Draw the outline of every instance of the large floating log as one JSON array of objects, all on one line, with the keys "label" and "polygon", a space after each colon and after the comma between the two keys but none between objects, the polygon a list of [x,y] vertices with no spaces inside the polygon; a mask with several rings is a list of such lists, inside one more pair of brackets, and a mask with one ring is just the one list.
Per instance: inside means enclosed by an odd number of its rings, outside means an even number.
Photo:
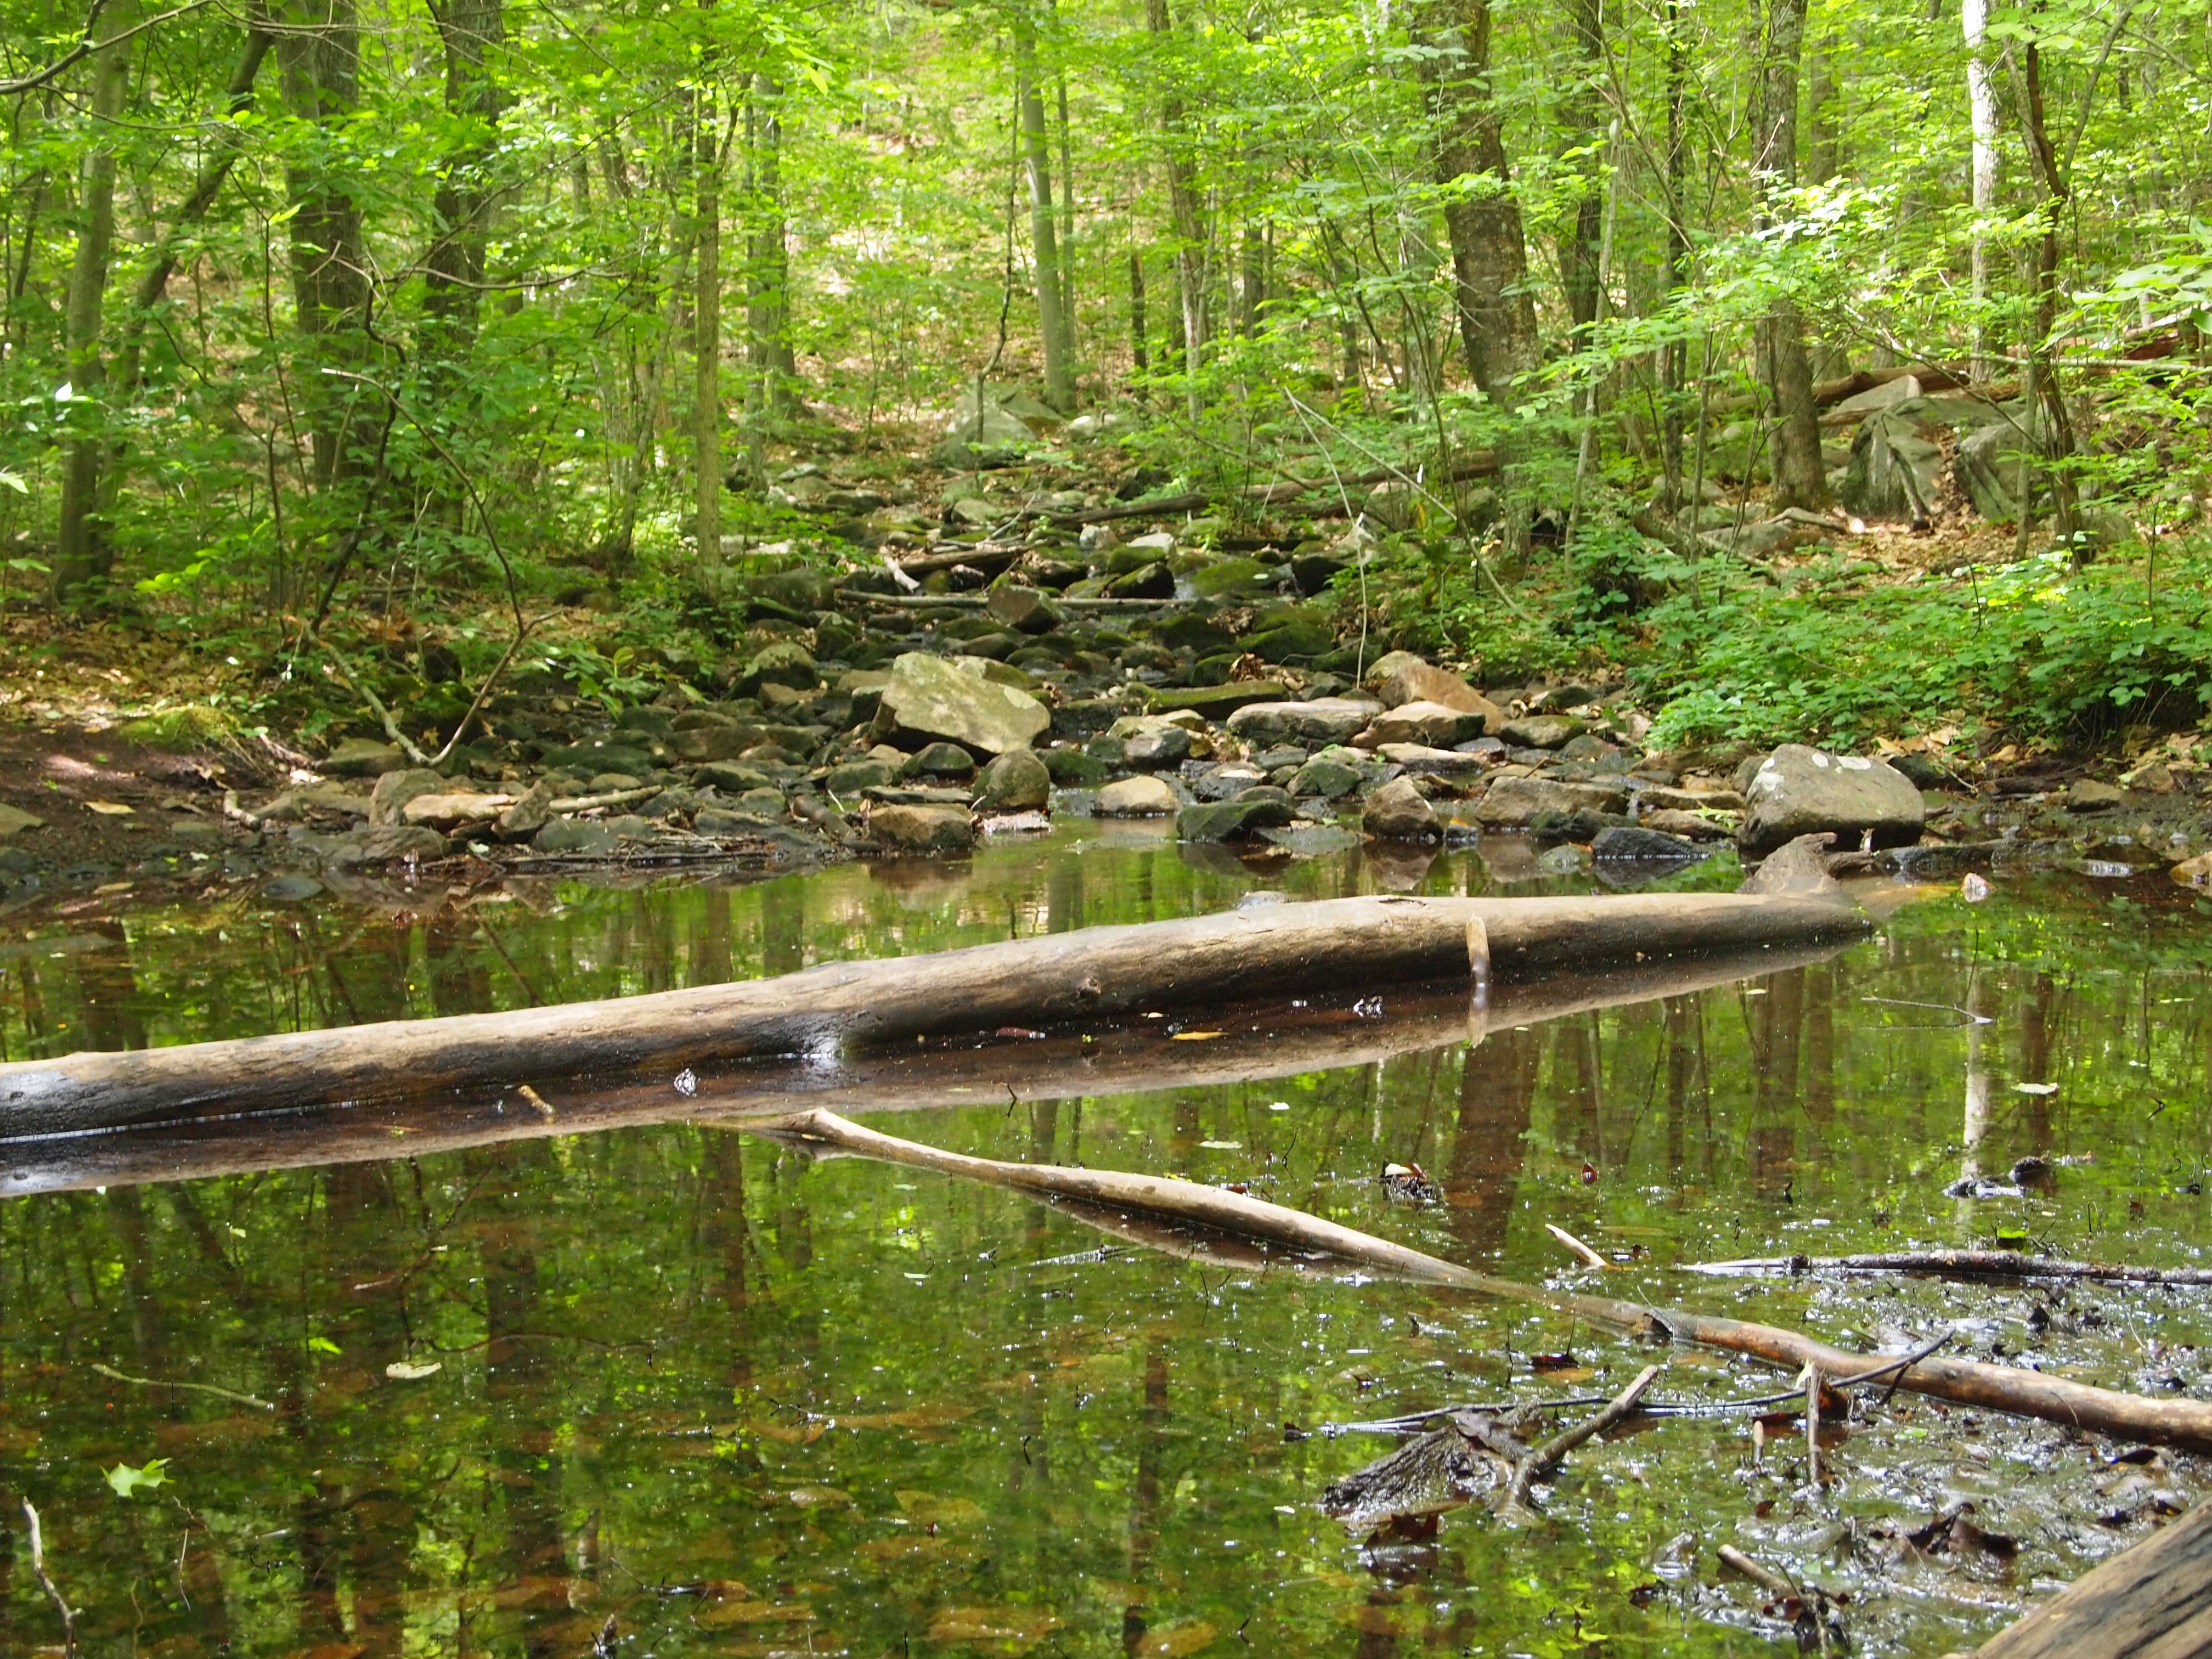
[{"label": "large floating log", "polygon": [[[881,1133],[818,1109],[752,1128],[778,1139],[1007,1187],[1048,1201],[1067,1203],[1079,1220],[1113,1213],[1174,1223],[1262,1245],[1285,1264],[1321,1255],[1402,1280],[1464,1290],[1542,1305],[1631,1333],[1744,1354],[1802,1373],[1808,1365],[1827,1380],[1855,1377],[1880,1367],[1881,1357],[1852,1352],[1790,1329],[1599,1296],[1552,1290],[1498,1278],[1284,1206],[1177,1178],[1052,1165],[1006,1163],[941,1151]],[[2047,1376],[2021,1368],[1934,1357],[1917,1359],[1893,1373],[1893,1387],[1946,1401],[2040,1419],[2137,1443],[2212,1451],[2212,1401],[2146,1398]]]},{"label": "large floating log", "polygon": [[746,1059],[799,1055],[820,1063],[921,1038],[1006,1028],[1061,1029],[1127,1012],[1172,1010],[1182,1015],[1258,1000],[1439,981],[1523,981],[1563,968],[1629,964],[1741,948],[1826,942],[1857,937],[1869,924],[1849,908],[1825,901],[1698,894],[1522,900],[1376,897],[1290,903],[1174,921],[1088,928],[922,956],[834,963],[776,978],[516,1012],[383,1024],[0,1066],[0,1139],[94,1133],[193,1119],[446,1092],[471,1086],[696,1067]]},{"label": "large floating log", "polygon": [[[732,1124],[822,1103],[844,1113],[939,1109],[990,1101],[1031,1102],[1231,1085],[1370,1064],[1480,1038],[1486,1028],[1527,1025],[1589,1010],[1682,994],[1824,959],[1836,945],[1768,947],[1547,975],[1531,982],[1496,986],[1479,1006],[1464,977],[1443,986],[1398,985],[1380,997],[1313,996],[1210,1010],[1202,1024],[1120,1017],[1085,1022],[1081,1031],[954,1036],[823,1062],[806,1056],[776,1056],[700,1067],[696,1097],[680,1095],[665,1075],[647,1082],[579,1079],[538,1081],[535,1105],[518,1091],[490,1085],[420,1097],[237,1116],[206,1117],[127,1133],[17,1139],[0,1148],[0,1197],[381,1159],[690,1120]],[[1192,1029],[1220,1034],[1185,1040]]]}]

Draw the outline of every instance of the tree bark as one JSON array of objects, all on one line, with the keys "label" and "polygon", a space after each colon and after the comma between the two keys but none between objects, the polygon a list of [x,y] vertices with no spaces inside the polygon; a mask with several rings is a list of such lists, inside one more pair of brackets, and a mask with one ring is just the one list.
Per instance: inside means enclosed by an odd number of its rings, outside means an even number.
[{"label": "tree bark", "polygon": [[1073,411],[1076,398],[1069,334],[1064,307],[1066,296],[1054,203],[1048,134],[1042,88],[1037,71],[1036,25],[1025,3],[1018,0],[1012,12],[1012,32],[1023,155],[1029,198],[1033,252],[1033,280],[1044,362],[1044,401],[1064,414]]},{"label": "tree bark", "polygon": [[[1686,107],[1688,80],[1687,55],[1684,42],[1683,0],[1667,0],[1665,16],[1665,128],[1664,184],[1667,219],[1663,283],[1670,301],[1688,281],[1686,224]],[[1662,405],[1661,424],[1662,464],[1670,504],[1679,506],[1686,499],[1683,459],[1684,400],[1687,385],[1688,342],[1685,337],[1668,340],[1662,349]]]},{"label": "tree bark", "polygon": [[756,74],[752,81],[749,121],[750,179],[749,195],[750,228],[746,242],[748,360],[751,374],[747,407],[755,418],[779,419],[789,416],[797,408],[797,371],[792,340],[787,233],[781,169],[781,86],[765,74]]},{"label": "tree bark", "polygon": [[1535,368],[1540,355],[1534,303],[1528,289],[1527,255],[1520,208],[1510,185],[1501,121],[1488,80],[1492,21],[1487,0],[1424,0],[1413,22],[1419,43],[1434,50],[1423,61],[1437,130],[1436,167],[1439,182],[1450,192],[1444,210],[1455,268],[1455,293],[1462,339],[1470,374],[1485,395],[1503,404],[1515,402],[1514,380]]},{"label": "tree bark", "polygon": [[[1206,298],[1209,269],[1207,233],[1202,219],[1194,166],[1185,131],[1185,107],[1180,96],[1171,93],[1163,100],[1161,114],[1173,226],[1184,368],[1189,382],[1187,396],[1188,414],[1195,421],[1202,412],[1203,399],[1199,382],[1210,339]],[[1167,0],[1146,0],[1147,25],[1156,44],[1165,44],[1174,27]]]},{"label": "tree bark", "polygon": [[1572,325],[1580,337],[1597,319],[1603,203],[1594,174],[1600,163],[1600,84],[1605,50],[1603,0],[1571,0],[1570,15],[1575,52],[1567,93],[1560,100],[1558,119],[1577,185],[1572,215],[1560,244],[1561,276]]},{"label": "tree bark", "polygon": [[1150,373],[1149,351],[1147,341],[1146,292],[1142,256],[1133,249],[1127,255],[1129,326],[1133,368],[1139,374]]},{"label": "tree bark", "polygon": [[94,53],[90,105],[91,146],[80,167],[78,234],[65,304],[69,376],[75,397],[87,401],[71,412],[72,434],[64,452],[59,506],[59,530],[54,576],[57,594],[67,604],[107,574],[113,554],[98,512],[102,460],[108,443],[97,422],[88,419],[103,383],[102,320],[114,230],[115,139],[129,85],[130,47],[118,42]]},{"label": "tree bark", "polygon": [[441,171],[433,200],[434,238],[425,258],[429,352],[455,372],[475,343],[495,193],[488,171],[496,152],[504,99],[486,59],[504,44],[503,0],[434,0],[430,9],[445,52],[447,112],[463,130]]},{"label": "tree bark", "polygon": [[[1775,507],[1818,508],[1828,501],[1812,370],[1802,315],[1787,298],[1777,301],[1756,327],[1759,368],[1772,398],[1778,424],[1771,447]],[[1758,222],[1762,228],[1774,222],[1778,198],[1796,185],[1798,80],[1807,13],[1807,0],[1771,0],[1764,47],[1754,166],[1763,198]]]},{"label": "tree bark", "polygon": [[[2036,307],[2028,344],[2027,398],[2032,412],[2039,405],[2043,430],[2035,434],[2038,447],[2051,462],[2063,463],[2074,453],[2074,439],[2062,381],[2049,346],[2057,316],[2063,258],[2061,231],[2071,191],[2048,132],[2039,48],[2031,39],[2022,51],[2022,110],[2029,151],[2043,188],[2035,276]],[[2080,526],[2072,481],[2061,465],[2046,469],[2054,508],[2055,527],[2061,538],[2072,537]],[[2023,553],[2033,518],[2033,478],[2023,470],[2018,541]]]},{"label": "tree bark", "polygon": [[[296,325],[307,342],[300,363],[311,444],[313,483],[321,491],[357,470],[350,453],[356,399],[351,386],[319,372],[325,367],[352,370],[365,358],[371,289],[364,250],[362,208],[339,161],[295,151],[287,167],[288,191],[294,211],[288,226]],[[286,0],[276,15],[278,60],[284,100],[290,115],[318,129],[322,143],[336,148],[338,132],[359,104],[359,30],[355,0]]]},{"label": "tree bark", "polygon": [[1966,81],[1972,139],[1971,183],[1974,223],[1971,237],[1971,294],[1976,310],[1972,379],[1980,383],[1996,378],[1995,347],[1986,313],[1990,293],[1988,222],[1996,207],[1998,167],[1996,143],[1998,113],[1994,80],[1987,53],[1988,0],[1962,0],[1962,27],[1967,54]]},{"label": "tree bark", "polygon": [[693,323],[694,393],[692,423],[696,558],[702,564],[717,563],[720,556],[720,499],[723,484],[720,449],[721,258],[720,147],[715,128],[715,103],[708,77],[702,74],[702,84],[695,94],[693,156],[696,209]]}]

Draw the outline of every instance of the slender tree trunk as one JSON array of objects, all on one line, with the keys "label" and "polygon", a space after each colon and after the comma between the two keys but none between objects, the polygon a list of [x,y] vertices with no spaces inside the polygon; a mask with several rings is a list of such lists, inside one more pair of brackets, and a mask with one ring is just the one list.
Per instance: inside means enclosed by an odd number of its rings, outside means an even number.
[{"label": "slender tree trunk", "polygon": [[1076,398],[1051,179],[1049,142],[1042,87],[1037,76],[1036,24],[1025,3],[1018,3],[1012,15],[1023,156],[1028,189],[1033,251],[1034,285],[1043,353],[1046,402],[1065,413],[1073,410]]},{"label": "slender tree trunk", "polygon": [[696,551],[701,563],[715,563],[720,554],[720,498],[723,483],[720,454],[721,417],[720,374],[721,344],[720,149],[715,128],[715,103],[710,84],[702,84],[695,97],[694,152],[696,188],[693,437]]},{"label": "slender tree trunk", "polygon": [[[127,43],[117,43],[94,54],[91,103],[92,144],[80,167],[78,235],[65,302],[69,378],[77,398],[96,398],[104,377],[101,337],[104,304],[114,230],[115,140],[129,86],[130,50]],[[107,441],[99,430],[76,429],[64,451],[55,586],[66,603],[108,572],[112,552],[97,514],[101,465]],[[128,20],[112,14],[105,26],[119,29]]]},{"label": "slender tree trunk", "polygon": [[488,172],[496,151],[503,98],[486,59],[503,45],[503,0],[434,0],[431,9],[445,52],[447,113],[463,125],[464,135],[441,173],[434,198],[434,236],[426,257],[428,351],[456,373],[475,343],[495,194]]},{"label": "slender tree trunk", "polygon": [[1561,277],[1573,325],[1579,336],[1596,320],[1602,204],[1595,177],[1603,152],[1599,149],[1600,95],[1605,46],[1604,0],[1571,0],[1570,15],[1576,52],[1570,71],[1569,88],[1559,107],[1559,122],[1577,185],[1573,212],[1560,244]]},{"label": "slender tree trunk", "polygon": [[[318,372],[324,368],[355,368],[365,359],[371,291],[363,244],[362,210],[350,183],[325,155],[310,154],[288,163],[288,191],[294,210],[288,227],[297,328],[308,342],[300,366],[310,436],[314,485],[323,490],[356,469],[349,452],[356,388]],[[359,104],[359,31],[355,0],[287,0],[277,17],[277,52],[285,104],[291,115],[321,130],[331,150],[338,150],[337,134]]]},{"label": "slender tree trunk", "polygon": [[791,335],[787,233],[781,163],[782,87],[765,75],[754,76],[750,117],[750,216],[752,222],[746,245],[748,359],[752,375],[748,406],[755,417],[782,418],[797,408],[797,371]]},{"label": "slender tree trunk", "polygon": [[1150,370],[1147,329],[1146,278],[1141,254],[1133,249],[1127,255],[1129,325],[1133,366],[1137,374],[1147,374]]},{"label": "slender tree trunk", "polygon": [[[1666,111],[1664,174],[1667,219],[1664,281],[1669,297],[1687,283],[1686,185],[1685,119],[1688,79],[1682,0],[1667,0],[1665,31],[1665,92]],[[1685,337],[1668,341],[1662,351],[1662,453],[1669,499],[1678,506],[1684,499],[1683,433],[1685,412],[1681,404],[1686,390],[1688,343]]]},{"label": "slender tree trunk", "polygon": [[[1189,415],[1195,420],[1202,411],[1203,402],[1198,382],[1210,339],[1206,301],[1208,242],[1200,212],[1194,171],[1184,131],[1185,109],[1181,97],[1171,94],[1162,101],[1162,121],[1166,144],[1171,216],[1176,244],[1176,253],[1185,370],[1190,380],[1187,402]],[[1146,0],[1147,25],[1157,43],[1165,40],[1174,29],[1167,0]]]},{"label": "slender tree trunk", "polygon": [[1424,61],[1437,132],[1436,159],[1438,181],[1453,191],[1444,210],[1454,262],[1460,330],[1471,376],[1486,396],[1504,404],[1515,401],[1514,379],[1534,368],[1540,357],[1535,315],[1528,285],[1527,254],[1520,206],[1511,190],[1500,118],[1489,83],[1491,18],[1487,0],[1425,0],[1413,17],[1419,40],[1442,52]]},{"label": "slender tree trunk", "polygon": [[[2071,192],[2048,131],[2039,46],[2031,39],[2022,52],[2022,115],[2030,154],[2044,189],[2035,274],[2035,311],[2028,345],[2027,401],[2032,411],[2039,405],[2043,431],[2038,434],[2039,446],[2051,461],[2063,463],[2075,453],[2074,436],[2058,367],[2050,356],[2050,341],[2057,318],[2063,258],[2062,225]],[[2073,536],[2081,526],[2072,482],[2061,465],[2048,469],[2056,528],[2062,538]],[[2024,545],[2032,518],[2031,501],[2035,479],[2022,467],[2020,540]]]},{"label": "slender tree trunk", "polygon": [[[1055,93],[1060,172],[1060,228],[1059,244],[1062,283],[1062,309],[1070,358],[1074,360],[1077,323],[1075,268],[1076,260],[1075,186],[1068,90],[1065,67],[1055,70]],[[1056,0],[1053,9],[1057,18]]]},{"label": "slender tree trunk", "polygon": [[1967,53],[1966,80],[1972,138],[1971,180],[1974,222],[1971,240],[1971,291],[1975,310],[1975,346],[1972,369],[1973,380],[1984,382],[1996,377],[1995,346],[1986,316],[1990,291],[1988,222],[1996,208],[1998,167],[1996,143],[1998,115],[1996,89],[1987,48],[1988,0],[1962,0],[1962,24]]},{"label": "slender tree trunk", "polygon": [[[1778,507],[1817,508],[1828,501],[1811,367],[1800,312],[1786,299],[1777,302],[1756,326],[1759,364],[1772,396],[1778,419],[1771,447],[1773,501]],[[1758,220],[1762,227],[1773,222],[1776,198],[1796,185],[1799,66],[1802,51],[1808,0],[1771,0],[1765,39],[1754,164],[1764,198]]]},{"label": "slender tree trunk", "polygon": [[1833,76],[1834,60],[1841,42],[1832,30],[1811,49],[1808,112],[1810,124],[1809,161],[1812,180],[1816,185],[1826,185],[1838,177],[1842,170],[1840,133],[1836,116],[1837,90]]}]

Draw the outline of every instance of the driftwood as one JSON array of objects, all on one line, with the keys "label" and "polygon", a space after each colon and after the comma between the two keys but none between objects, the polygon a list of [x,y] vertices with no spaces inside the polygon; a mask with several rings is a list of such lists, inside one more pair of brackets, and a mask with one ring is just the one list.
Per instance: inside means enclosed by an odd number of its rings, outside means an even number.
[{"label": "driftwood", "polygon": [[0,1148],[0,1197],[381,1159],[687,1120],[726,1122],[785,1115],[805,1103],[857,1113],[945,1109],[994,1098],[1026,1102],[1231,1085],[1359,1065],[1480,1039],[1487,1024],[1525,1025],[1596,1009],[1698,992],[1757,974],[1775,973],[1826,958],[1835,946],[1769,947],[1545,975],[1530,981],[1492,985],[1485,1007],[1476,1007],[1466,982],[1393,988],[1379,998],[1350,990],[1211,1011],[1203,1027],[1220,1035],[1188,1042],[1141,1016],[1085,1021],[1081,1030],[955,1036],[835,1058],[778,1054],[700,1069],[696,1096],[682,1096],[665,1074],[643,1081],[577,1078],[238,1116],[208,1116],[121,1133],[20,1139]]},{"label": "driftwood", "polygon": [[1717,1275],[1736,1276],[1775,1273],[1796,1274],[1821,1271],[1866,1273],[1892,1273],[1963,1278],[2083,1280],[2178,1286],[2212,1286],[2212,1268],[2167,1268],[2081,1261],[1993,1250],[1937,1250],[1872,1253],[1825,1258],[1806,1256],[1746,1259],[1684,1265],[1686,1271]]},{"label": "driftwood", "polygon": [[2159,1532],[2109,1559],[1977,1650],[1976,1659],[2187,1659],[2212,1650],[2212,1504],[2202,1504]]},{"label": "driftwood", "polygon": [[[1637,1334],[1741,1353],[1801,1372],[1811,1366],[1832,1386],[1869,1368],[1870,1358],[1784,1328],[1591,1295],[1558,1291],[1497,1278],[1292,1209],[1242,1194],[1174,1178],[999,1162],[920,1146],[816,1109],[758,1128],[784,1139],[1006,1186],[1048,1200],[1064,1197],[1260,1242],[1279,1252],[1285,1263],[1328,1255],[1399,1279],[1465,1290],[1538,1304]],[[2021,1368],[1931,1357],[1902,1367],[1891,1386],[1957,1403],[2045,1420],[2138,1443],[2212,1451],[2212,1401],[2148,1399],[2043,1375]]]},{"label": "driftwood", "polygon": [[1071,1030],[1123,1014],[1172,1011],[1180,1018],[1257,1000],[1450,981],[1486,995],[1492,982],[1756,947],[1839,942],[1862,935],[1869,924],[1849,908],[1816,901],[1695,894],[1518,900],[1376,897],[1287,903],[1187,920],[1082,929],[922,956],[829,964],[777,978],[538,1009],[383,1024],[0,1066],[0,1141],[508,1085],[798,1056],[819,1064],[927,1038],[1016,1028]]}]

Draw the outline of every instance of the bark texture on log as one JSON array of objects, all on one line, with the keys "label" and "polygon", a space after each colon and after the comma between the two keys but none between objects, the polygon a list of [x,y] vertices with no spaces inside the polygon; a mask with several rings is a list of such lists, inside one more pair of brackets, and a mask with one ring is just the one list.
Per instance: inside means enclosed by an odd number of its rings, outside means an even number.
[{"label": "bark texture on log", "polygon": [[542,1112],[510,1089],[493,1085],[413,1097],[242,1115],[204,1116],[129,1133],[18,1139],[0,1152],[0,1197],[423,1155],[514,1141],[696,1120],[733,1124],[819,1103],[846,1113],[940,1109],[1006,1097],[1026,1102],[1236,1084],[1359,1065],[1480,1039],[1489,1025],[1520,1026],[1602,1007],[1690,994],[1756,974],[1775,974],[1826,957],[1836,946],[1810,944],[1553,975],[1532,984],[1493,986],[1486,1009],[1475,1006],[1464,975],[1440,986],[1401,985],[1356,1011],[1360,991],[1222,1007],[1206,1015],[1218,1039],[1175,1041],[1164,1022],[1127,1017],[1084,1022],[1082,1030],[1034,1036],[958,1036],[825,1063],[806,1056],[776,1056],[699,1067],[696,1096],[679,1095],[665,1075],[647,1081],[538,1079]]},{"label": "bark texture on log", "polygon": [[2187,1659],[2212,1651],[2212,1504],[2203,1504],[2160,1531],[2115,1556],[1978,1650],[1976,1659]]},{"label": "bark texture on log", "polygon": [[1096,927],[920,957],[833,963],[774,979],[509,1012],[390,1023],[149,1050],[94,1054],[0,1066],[0,1139],[99,1132],[213,1115],[235,1115],[596,1073],[668,1070],[748,1058],[800,1054],[824,1063],[885,1043],[1008,1026],[1052,1027],[1145,1009],[1192,1011],[1272,996],[1458,978],[1486,986],[1492,975],[1485,932],[1497,930],[1502,974],[1516,980],[1578,963],[1629,963],[1749,945],[1809,943],[1856,936],[1868,924],[1844,907],[1716,895],[1661,895],[1583,900],[1496,901],[1384,897],[1316,901],[1165,922]]}]

